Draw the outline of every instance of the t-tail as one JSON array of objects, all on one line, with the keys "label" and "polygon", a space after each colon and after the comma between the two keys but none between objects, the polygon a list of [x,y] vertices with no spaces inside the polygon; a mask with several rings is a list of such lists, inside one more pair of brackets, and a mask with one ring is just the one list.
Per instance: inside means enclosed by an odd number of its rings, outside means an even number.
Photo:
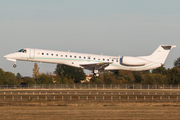
[{"label": "t-tail", "polygon": [[149,61],[161,63],[159,64],[164,65],[164,63],[169,53],[172,48],[177,47],[174,45],[160,45],[151,55],[147,56],[139,57],[145,59]]}]

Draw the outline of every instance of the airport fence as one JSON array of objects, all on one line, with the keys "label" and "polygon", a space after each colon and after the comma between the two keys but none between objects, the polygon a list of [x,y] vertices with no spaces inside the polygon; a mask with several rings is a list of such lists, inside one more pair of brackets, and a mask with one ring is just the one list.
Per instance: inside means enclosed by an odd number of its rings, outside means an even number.
[{"label": "airport fence", "polygon": [[1,95],[0,97],[0,101],[4,100],[7,101],[25,101],[30,100],[37,101],[41,100],[42,101],[46,100],[51,101],[77,101],[81,100],[86,101],[131,101],[148,101],[146,102],[150,101],[153,102],[158,101],[175,102],[179,102],[180,100],[180,96],[178,95],[129,95],[131,96],[127,95]]},{"label": "airport fence", "polygon": [[113,90],[128,89],[153,89],[151,90],[160,89],[167,89],[178,90],[180,89],[180,85],[167,85],[163,84],[159,85],[159,84],[154,85],[146,84],[35,84],[33,85],[0,85],[0,90],[5,89],[64,89],[68,90],[75,89],[79,90],[82,89],[87,90],[85,89],[90,90],[90,89],[95,90],[104,90],[109,89]]}]

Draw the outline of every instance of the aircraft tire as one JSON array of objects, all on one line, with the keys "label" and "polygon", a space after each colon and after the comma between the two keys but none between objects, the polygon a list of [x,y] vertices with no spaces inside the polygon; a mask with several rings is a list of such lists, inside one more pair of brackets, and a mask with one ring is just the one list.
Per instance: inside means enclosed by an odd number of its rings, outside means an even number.
[{"label": "aircraft tire", "polygon": [[15,64],[12,66],[15,68],[18,66]]}]

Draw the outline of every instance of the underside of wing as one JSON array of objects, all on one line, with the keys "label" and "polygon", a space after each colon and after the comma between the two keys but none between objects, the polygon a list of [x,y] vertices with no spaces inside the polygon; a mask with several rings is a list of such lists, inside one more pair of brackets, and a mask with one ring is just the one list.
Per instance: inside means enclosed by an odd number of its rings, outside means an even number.
[{"label": "underside of wing", "polygon": [[96,69],[97,70],[105,70],[103,69],[109,66],[109,64],[112,64],[109,62],[104,62],[106,63],[101,63],[87,64],[81,64],[80,66],[84,67],[84,69],[92,70]]}]

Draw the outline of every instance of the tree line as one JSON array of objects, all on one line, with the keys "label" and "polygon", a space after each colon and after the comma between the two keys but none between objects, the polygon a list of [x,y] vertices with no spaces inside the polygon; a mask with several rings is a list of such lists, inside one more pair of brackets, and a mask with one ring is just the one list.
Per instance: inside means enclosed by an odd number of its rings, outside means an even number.
[{"label": "tree line", "polygon": [[[174,61],[174,66],[175,67],[166,69],[164,66],[157,68],[150,71],[129,71],[121,70],[103,71],[101,72],[99,77],[97,78],[92,76],[91,80],[90,81],[91,84],[180,84],[180,57]],[[19,73],[15,74],[10,72],[7,72],[3,71],[0,67],[0,85],[10,85],[31,84],[69,84],[80,83],[81,81],[86,79],[86,76],[83,70],[83,69],[60,64],[57,64],[55,71],[52,73],[41,73],[39,72],[39,68],[37,63],[34,64],[34,65],[32,77],[24,77]]]},{"label": "tree line", "polygon": [[92,83],[101,84],[173,84],[175,85],[180,84],[180,57],[174,61],[174,66],[175,67],[166,69],[166,68],[162,66],[158,68],[154,69],[151,71],[126,71],[122,70],[108,71],[104,71],[99,78],[94,78],[94,76],[91,80]]},{"label": "tree line", "polygon": [[109,71],[103,72],[99,78],[92,78],[91,82],[93,83],[100,84],[180,84],[180,68],[178,67],[174,67],[170,69],[166,69],[165,67],[159,67],[161,68],[154,69],[150,72],[151,71],[126,71],[122,70],[116,71]]}]

